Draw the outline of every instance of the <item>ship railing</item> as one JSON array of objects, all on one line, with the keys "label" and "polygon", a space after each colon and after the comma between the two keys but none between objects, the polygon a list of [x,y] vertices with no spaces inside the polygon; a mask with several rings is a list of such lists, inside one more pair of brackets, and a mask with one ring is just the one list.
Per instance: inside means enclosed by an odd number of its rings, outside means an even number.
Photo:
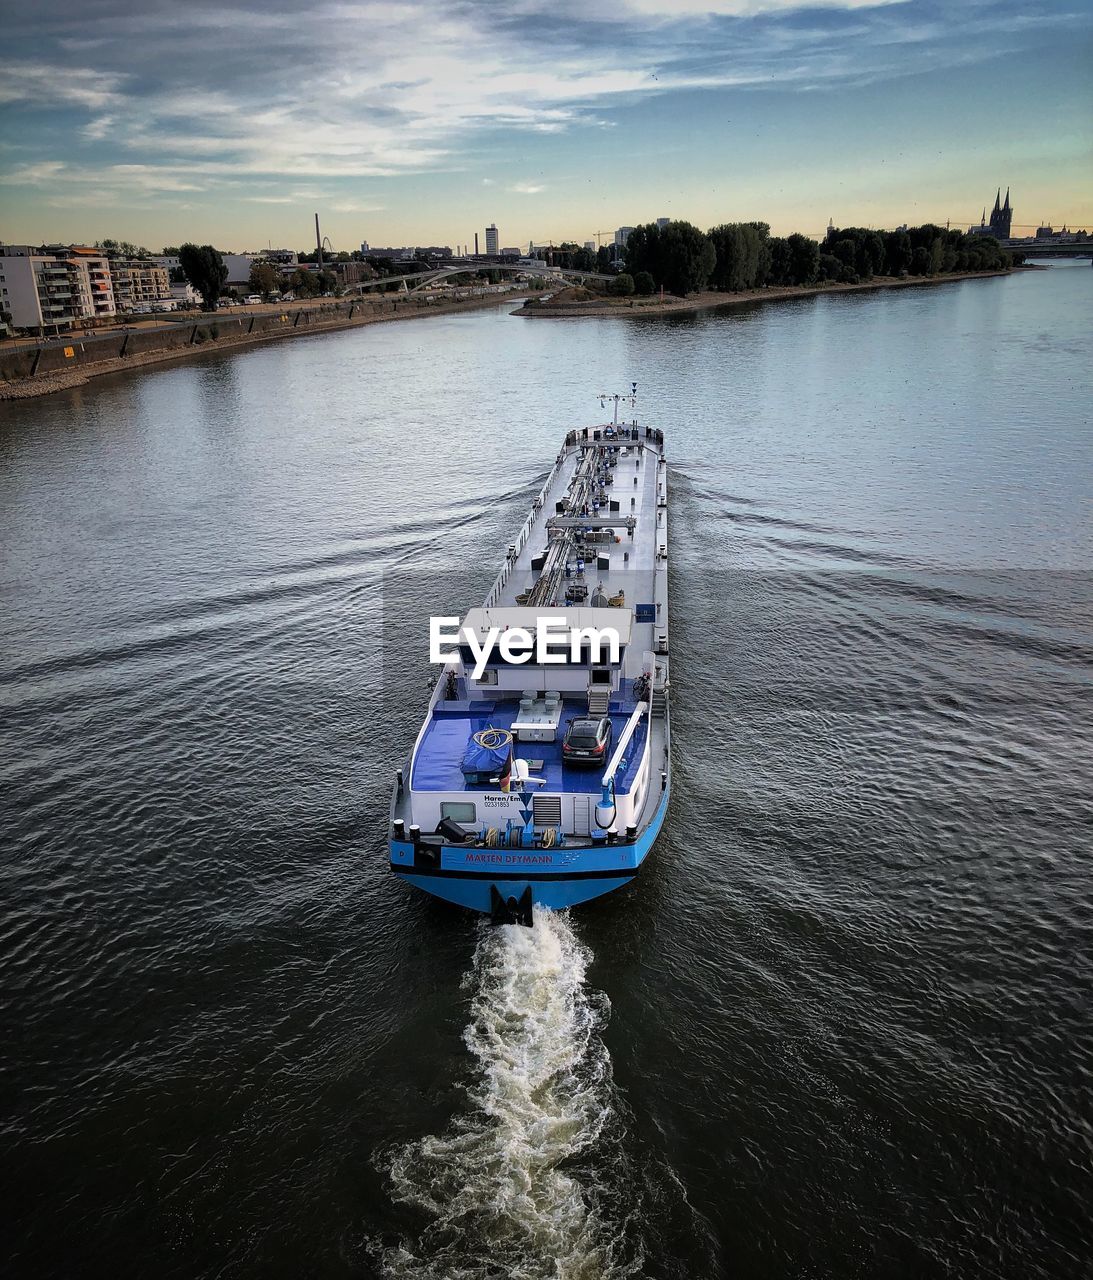
[{"label": "ship railing", "polygon": [[485,608],[493,607],[497,602],[509,578],[519,556],[528,542],[537,517],[545,502],[546,496],[567,456],[567,452],[564,448],[555,461],[517,537],[516,541],[510,548],[505,562],[484,603]]},{"label": "ship railing", "polygon": [[407,773],[405,784],[408,792],[412,790],[412,777],[419,750],[432,721],[438,703],[444,699],[446,678],[449,672],[456,674],[460,671],[461,663],[456,660],[447,663],[441,669],[439,674],[433,681],[426,714],[420,726],[409,756]]},{"label": "ship railing", "polygon": [[615,827],[620,830],[630,827],[636,823],[642,810],[648,774],[651,735],[647,735],[640,764],[634,777],[628,795],[616,796],[614,789],[614,779],[639,723],[648,712],[649,704],[644,700],[638,704],[627,723],[602,781],[605,790],[610,787],[615,809]]},{"label": "ship railing", "polygon": [[641,719],[647,712],[649,704],[644,700],[639,702],[629,719],[620,738],[610,762],[602,778],[602,784],[605,788],[613,783],[615,776],[626,750]]}]

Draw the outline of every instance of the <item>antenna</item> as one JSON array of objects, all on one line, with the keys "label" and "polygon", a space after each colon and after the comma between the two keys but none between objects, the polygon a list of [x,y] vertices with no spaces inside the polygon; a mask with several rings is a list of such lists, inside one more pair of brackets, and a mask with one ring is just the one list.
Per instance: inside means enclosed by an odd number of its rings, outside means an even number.
[{"label": "antenna", "polygon": [[614,394],[602,393],[598,396],[601,406],[605,408],[608,402],[613,403],[614,409],[613,426],[618,427],[618,412],[620,403],[628,403],[632,409],[636,406],[637,390],[637,383],[632,381],[630,393],[626,394]]}]

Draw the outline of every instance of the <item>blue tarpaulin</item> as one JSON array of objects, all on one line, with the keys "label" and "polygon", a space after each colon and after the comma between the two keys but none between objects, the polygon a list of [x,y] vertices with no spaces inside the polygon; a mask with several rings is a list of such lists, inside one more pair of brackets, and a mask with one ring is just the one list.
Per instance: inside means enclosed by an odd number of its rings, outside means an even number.
[{"label": "blue tarpaulin", "polygon": [[478,745],[473,736],[468,740],[461,764],[461,771],[468,780],[482,780],[501,775],[509,758],[511,743],[507,742],[496,747],[486,747]]}]

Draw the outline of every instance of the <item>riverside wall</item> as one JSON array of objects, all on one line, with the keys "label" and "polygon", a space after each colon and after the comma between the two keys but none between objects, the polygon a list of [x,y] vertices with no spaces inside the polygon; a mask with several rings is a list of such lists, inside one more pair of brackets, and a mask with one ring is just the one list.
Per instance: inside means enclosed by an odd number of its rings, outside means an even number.
[{"label": "riverside wall", "polygon": [[519,299],[518,295],[505,293],[480,295],[458,300],[426,295],[383,296],[240,314],[228,312],[207,313],[153,327],[110,330],[95,334],[76,333],[42,344],[0,346],[0,400],[34,396],[80,384],[92,377],[211,351],[219,351],[261,342],[391,320],[469,310]]}]

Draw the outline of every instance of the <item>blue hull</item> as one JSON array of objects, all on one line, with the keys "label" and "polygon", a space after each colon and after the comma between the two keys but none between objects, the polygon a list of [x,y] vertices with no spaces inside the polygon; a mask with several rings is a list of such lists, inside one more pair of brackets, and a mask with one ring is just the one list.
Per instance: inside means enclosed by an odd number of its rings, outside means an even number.
[{"label": "blue hull", "polygon": [[439,866],[426,868],[415,864],[413,845],[408,841],[390,841],[391,868],[399,877],[438,898],[487,914],[491,911],[491,886],[504,898],[521,897],[529,888],[533,902],[556,911],[578,905],[625,886],[634,878],[660,833],[668,806],[670,787],[666,787],[653,819],[633,843],[580,849],[565,846],[553,849],[471,849],[455,845],[443,847]]}]

